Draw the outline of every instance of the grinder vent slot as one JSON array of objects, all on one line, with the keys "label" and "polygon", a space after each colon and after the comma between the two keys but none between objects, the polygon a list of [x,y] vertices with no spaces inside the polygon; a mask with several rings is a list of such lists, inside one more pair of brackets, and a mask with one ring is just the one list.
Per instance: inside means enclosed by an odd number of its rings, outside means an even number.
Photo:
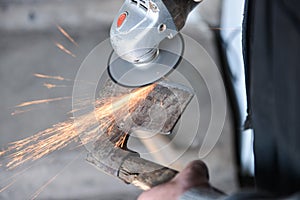
[{"label": "grinder vent slot", "polygon": [[131,4],[132,3],[137,5],[137,1],[135,0],[131,0]]},{"label": "grinder vent slot", "polygon": [[148,7],[146,2],[148,1],[142,0],[131,0],[131,4],[132,3],[136,5],[140,8],[147,12],[148,11]]},{"label": "grinder vent slot", "polygon": [[148,11],[148,9],[145,5],[141,4],[139,6],[146,11]]}]

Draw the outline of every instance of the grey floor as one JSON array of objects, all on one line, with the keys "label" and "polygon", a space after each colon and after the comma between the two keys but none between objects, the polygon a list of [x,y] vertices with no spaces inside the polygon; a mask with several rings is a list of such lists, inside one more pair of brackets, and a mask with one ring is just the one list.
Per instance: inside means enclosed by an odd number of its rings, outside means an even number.
[{"label": "grey floor", "polygon": [[[42,83],[51,81],[39,79],[32,75],[38,73],[63,76],[70,79],[74,79],[80,64],[89,52],[100,42],[109,37],[109,23],[105,23],[97,28],[82,28],[66,26],[68,31],[78,43],[79,47],[74,46],[59,33],[54,25],[44,30],[34,31],[4,30],[0,31],[0,133],[0,148],[4,148],[9,143],[32,135],[70,117],[71,104],[70,100],[36,106],[30,112],[12,116],[11,113],[15,110],[14,106],[20,103],[31,100],[52,98],[72,95],[72,82],[65,82],[66,87],[50,89],[44,88]],[[85,161],[86,152],[84,148],[77,148],[67,147],[35,162],[31,162],[14,170],[8,170],[0,166],[0,189],[10,185],[6,190],[0,192],[0,199],[30,199],[36,195],[38,199],[99,199],[103,200],[134,199],[142,192],[133,186],[127,185],[99,171]],[[233,161],[231,123],[229,110],[227,116],[221,136],[213,149],[204,159],[210,170],[210,175],[212,184],[224,191],[230,193],[236,190],[235,171]],[[207,50],[210,55],[218,64],[213,35],[207,26],[202,25],[195,29],[186,27],[185,32],[200,42]],[[182,166],[190,161],[198,158],[198,149],[194,147],[187,151],[180,159]],[[60,50],[54,45],[57,40],[78,56],[73,58]],[[198,21],[199,25],[205,23]],[[54,181],[50,180],[55,177]]]}]

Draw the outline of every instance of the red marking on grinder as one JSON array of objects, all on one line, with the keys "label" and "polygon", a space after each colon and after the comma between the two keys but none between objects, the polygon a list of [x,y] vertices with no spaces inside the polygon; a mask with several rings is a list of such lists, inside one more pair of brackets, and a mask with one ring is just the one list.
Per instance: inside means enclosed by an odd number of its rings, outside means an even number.
[{"label": "red marking on grinder", "polygon": [[121,14],[118,19],[117,23],[117,27],[123,26],[122,25],[125,20],[127,16],[127,12],[125,12]]}]

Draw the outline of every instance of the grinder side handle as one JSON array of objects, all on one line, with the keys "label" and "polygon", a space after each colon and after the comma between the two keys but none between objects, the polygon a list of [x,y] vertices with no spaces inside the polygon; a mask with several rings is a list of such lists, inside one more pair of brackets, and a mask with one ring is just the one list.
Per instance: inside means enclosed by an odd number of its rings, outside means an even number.
[{"label": "grinder side handle", "polygon": [[178,171],[169,168],[150,161],[144,159],[139,157],[131,156],[126,159],[125,159],[120,168],[118,176],[119,178],[127,183],[133,184],[134,185],[144,190],[147,190],[153,187],[164,183],[169,181],[175,177],[178,172]]}]

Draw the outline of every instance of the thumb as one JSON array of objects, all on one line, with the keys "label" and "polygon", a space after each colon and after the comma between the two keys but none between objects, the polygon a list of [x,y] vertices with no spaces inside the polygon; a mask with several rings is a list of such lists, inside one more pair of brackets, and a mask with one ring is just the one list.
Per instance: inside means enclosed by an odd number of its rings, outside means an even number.
[{"label": "thumb", "polygon": [[186,190],[192,187],[196,187],[198,186],[205,187],[209,187],[209,174],[208,169],[206,165],[203,161],[199,160],[195,160],[188,164],[187,167],[182,170],[174,179],[174,181],[175,181],[182,184],[182,187]]}]

